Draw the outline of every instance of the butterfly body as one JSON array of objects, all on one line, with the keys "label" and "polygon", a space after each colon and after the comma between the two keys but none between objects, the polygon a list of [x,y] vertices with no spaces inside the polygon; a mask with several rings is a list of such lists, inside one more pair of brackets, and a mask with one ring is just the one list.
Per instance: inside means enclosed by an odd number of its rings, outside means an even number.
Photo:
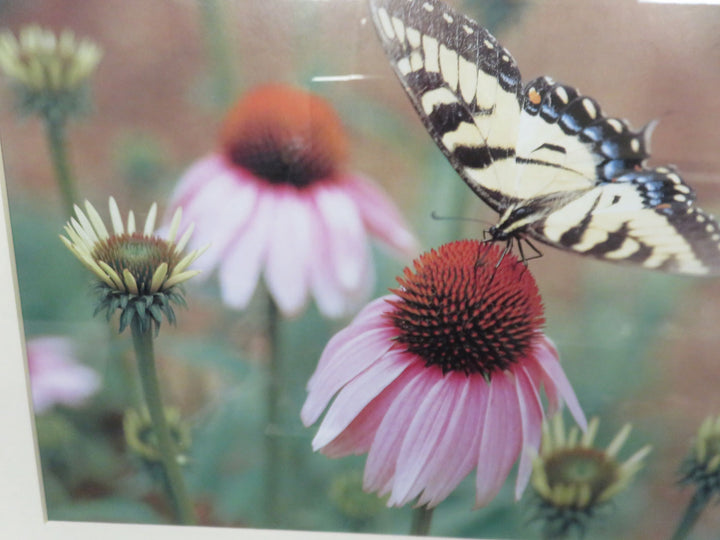
[{"label": "butterfly body", "polygon": [[486,29],[438,0],[369,0],[380,39],[396,73],[430,135],[465,182],[486,203],[500,215],[498,223],[487,231],[493,240],[534,239],[557,248],[605,260],[630,263],[653,269],[700,275],[720,273],[720,227],[714,219],[694,205],[695,194],[672,167],[645,167],[653,123],[636,132],[624,120],[605,116],[598,103],[572,87],[556,83],[548,77],[540,77],[524,85],[514,59]]}]

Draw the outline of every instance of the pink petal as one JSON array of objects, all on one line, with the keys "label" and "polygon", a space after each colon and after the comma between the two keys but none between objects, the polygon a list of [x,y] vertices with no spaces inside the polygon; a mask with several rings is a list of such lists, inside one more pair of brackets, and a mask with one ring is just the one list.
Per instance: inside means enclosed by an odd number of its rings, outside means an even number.
[{"label": "pink petal", "polygon": [[371,402],[414,363],[408,361],[407,355],[390,353],[382,361],[374,364],[347,384],[338,394],[328,411],[313,441],[313,449],[316,450],[326,445],[340,435],[363,410]]},{"label": "pink petal", "polygon": [[486,505],[497,495],[521,449],[522,435],[520,424],[521,419],[512,375],[508,372],[496,372],[492,376],[488,401],[482,426],[482,436],[477,457],[476,486],[476,509]]},{"label": "pink petal", "polygon": [[364,479],[364,488],[369,491],[378,491],[381,496],[388,492],[392,487],[396,465],[403,439],[422,399],[437,380],[439,371],[429,370],[422,365],[414,364],[408,369],[414,371],[415,376],[411,379],[389,408],[378,429],[374,440],[367,457]]},{"label": "pink petal", "polygon": [[36,359],[40,359],[40,361],[45,363],[52,362],[56,362],[60,364],[74,357],[74,349],[70,341],[66,338],[54,336],[43,336],[28,340],[26,347],[28,356],[29,370],[32,371]]},{"label": "pink petal", "polygon": [[222,261],[227,254],[227,249],[242,227],[248,222],[257,202],[257,190],[254,183],[240,182],[232,170],[226,169],[216,176],[207,179],[205,183],[183,207],[183,224],[194,223],[195,227],[191,240],[191,247],[196,248],[208,246],[207,250],[198,260],[195,266],[202,270],[209,270]]},{"label": "pink petal", "polygon": [[415,370],[409,369],[403,372],[374,399],[365,407],[345,430],[322,449],[322,453],[330,457],[339,457],[351,454],[360,454],[368,452],[374,439],[379,426],[391,405],[405,386],[415,375]]},{"label": "pink petal", "polygon": [[523,441],[518,470],[515,491],[516,501],[520,498],[529,480],[532,468],[530,448],[537,451],[540,443],[543,415],[542,403],[538,391],[534,386],[531,379],[522,367],[521,367],[515,370],[515,384],[521,419]]},{"label": "pink petal", "polygon": [[[490,391],[490,386],[480,375],[462,376],[465,380],[462,392],[458,397],[448,424],[447,431],[438,445],[432,460],[419,480],[423,481],[427,486],[417,503],[434,507],[448,496],[476,465]],[[428,480],[421,480],[424,475]]]},{"label": "pink petal", "polygon": [[[433,461],[446,435],[449,420],[458,402],[466,391],[466,385],[462,383],[468,378],[463,374],[454,373],[439,378],[431,389],[424,396],[403,440],[398,459],[392,493],[387,505],[403,505],[417,497],[426,486],[424,481],[429,467],[429,462]],[[453,467],[451,463],[446,463],[446,467]]]},{"label": "pink petal", "polygon": [[523,366],[533,382],[533,385],[537,388],[544,388],[548,402],[548,406],[546,416],[553,416],[562,406],[562,401],[553,382],[550,381],[546,373],[539,364],[535,357],[541,349],[537,345],[523,365]]},{"label": "pink petal", "polygon": [[264,256],[267,248],[269,235],[274,217],[275,203],[273,196],[261,195],[256,205],[254,214],[248,219],[246,227],[236,233],[235,240],[228,245],[227,252],[219,270],[219,278],[222,298],[228,306],[241,310],[247,306],[258,283]]},{"label": "pink petal", "polygon": [[59,366],[51,371],[44,372],[31,379],[31,385],[34,408],[36,413],[41,413],[56,404],[71,406],[79,405],[98,390],[100,386],[100,377],[95,371],[88,367],[78,364],[68,364],[63,366]]},{"label": "pink petal", "polygon": [[391,310],[392,306],[386,301],[389,299],[397,299],[398,297],[392,294],[387,294],[383,296],[375,299],[364,306],[354,317],[351,322],[353,326],[357,324],[362,324],[366,321],[373,320]]},{"label": "pink petal", "polygon": [[319,215],[313,221],[314,252],[311,257],[310,280],[311,289],[319,310],[327,317],[334,318],[342,316],[349,311],[349,304],[347,292],[339,282],[337,276],[331,263],[332,259],[331,247],[327,237],[327,233]]},{"label": "pink petal", "polygon": [[268,248],[267,263],[265,278],[270,291],[283,314],[287,316],[297,315],[306,302],[309,290],[308,276],[312,246],[311,210],[302,198],[298,196],[296,190],[283,189],[277,191],[276,200],[275,219]]},{"label": "pink petal", "polygon": [[358,175],[346,176],[348,189],[354,202],[358,207],[365,226],[376,237],[401,253],[409,257],[415,256],[419,248],[417,241],[398,210],[389,197],[379,186],[369,179]]},{"label": "pink petal", "polygon": [[208,180],[221,173],[226,167],[221,156],[215,154],[211,154],[200,159],[194,162],[184,174],[180,177],[171,197],[168,205],[171,210],[166,217],[168,222],[177,207],[185,207],[195,195],[197,191],[203,187]]},{"label": "pink petal", "polygon": [[79,405],[98,390],[101,382],[98,374],[92,369],[77,362],[72,345],[66,338],[54,337],[40,337],[29,340],[27,344],[28,365],[34,409],[36,413],[41,413],[57,404],[72,406]]},{"label": "pink petal", "polygon": [[406,362],[408,355],[399,351],[389,351],[394,343],[388,339],[388,329],[378,329],[353,338],[337,351],[335,356],[322,371],[317,372],[313,377],[312,384],[308,384],[309,394],[301,411],[301,419],[306,426],[310,425],[315,422],[334,394],[360,374],[375,364],[394,364],[394,356],[403,356]]},{"label": "pink petal", "polygon": [[324,262],[332,267],[337,280],[343,289],[347,291],[357,290],[362,282],[362,276],[369,254],[367,238],[363,224],[356,207],[352,200],[343,190],[333,187],[318,185],[314,192],[315,203],[325,233],[324,238],[328,245],[328,257]]},{"label": "pink petal", "polygon": [[[371,302],[361,311],[349,325],[341,330],[331,338],[322,353],[315,371],[308,381],[308,389],[312,386],[317,373],[324,369],[329,360],[334,358],[337,350],[350,340],[368,331],[384,328],[388,329],[392,328],[390,321],[382,315],[393,308],[384,300],[393,296],[387,295]],[[388,335],[388,341],[392,341],[395,336],[395,330],[392,330],[392,335]]]},{"label": "pink petal", "polygon": [[552,343],[546,339],[544,346],[540,346],[534,356],[538,366],[542,369],[546,377],[543,382],[548,393],[548,388],[553,388],[553,391],[558,393],[566,404],[577,424],[581,427],[584,432],[587,428],[587,421],[575,393],[558,360],[558,356]]}]

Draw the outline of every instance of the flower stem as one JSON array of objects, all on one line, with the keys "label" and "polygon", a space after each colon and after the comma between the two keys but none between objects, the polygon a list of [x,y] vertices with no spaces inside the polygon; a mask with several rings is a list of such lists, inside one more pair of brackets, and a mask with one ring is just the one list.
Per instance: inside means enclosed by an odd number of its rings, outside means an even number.
[{"label": "flower stem", "polygon": [[75,191],[73,178],[70,169],[66,140],[65,123],[64,119],[57,119],[50,117],[45,118],[46,133],[52,162],[67,217],[73,215],[73,206],[77,199]]},{"label": "flower stem", "polygon": [[414,509],[413,513],[410,533],[411,535],[428,536],[429,534],[434,509],[423,506]]},{"label": "flower stem", "polygon": [[276,526],[280,525],[278,520],[281,515],[279,501],[281,474],[284,470],[281,463],[282,456],[278,438],[280,423],[280,411],[279,402],[281,391],[282,368],[278,344],[278,330],[279,316],[278,309],[272,297],[268,294],[267,323],[267,337],[270,349],[268,364],[266,386],[266,408],[267,420],[265,434],[265,511],[266,523],[270,526]]},{"label": "flower stem", "polygon": [[680,540],[685,539],[695,524],[711,498],[712,491],[698,490],[693,496],[675,532],[672,537],[672,540]]},{"label": "flower stem", "polygon": [[147,330],[142,330],[136,325],[132,325],[133,341],[137,357],[140,376],[145,400],[155,433],[166,479],[167,494],[171,502],[178,522],[184,524],[195,524],[193,508],[188,495],[177,458],[178,454],[170,433],[162,402],[155,363],[152,332],[152,324]]}]

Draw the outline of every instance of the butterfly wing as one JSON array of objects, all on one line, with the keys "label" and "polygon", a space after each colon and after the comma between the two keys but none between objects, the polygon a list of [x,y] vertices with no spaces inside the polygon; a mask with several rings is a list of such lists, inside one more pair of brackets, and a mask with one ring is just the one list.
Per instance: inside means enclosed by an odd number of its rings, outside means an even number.
[{"label": "butterfly wing", "polygon": [[460,175],[487,204],[497,211],[502,211],[514,198],[510,190],[515,173],[515,152],[521,109],[521,76],[514,60],[489,32],[471,20],[437,1],[371,0],[371,10],[381,41],[395,71],[429,133]]},{"label": "butterfly wing", "polygon": [[650,128],[634,132],[625,121],[604,116],[598,103],[569,86],[558,84],[546,77],[535,79],[522,88],[520,73],[513,58],[486,29],[438,0],[369,0],[380,39],[394,69],[429,133],[466,183],[491,207],[499,212],[518,207],[532,210],[532,216],[518,232],[559,248],[606,260],[632,262],[646,267],[691,274],[720,273],[720,238],[715,220],[694,206],[694,192],[669,168],[645,169]]},{"label": "butterfly wing", "polygon": [[556,83],[548,77],[541,77],[528,83],[523,92],[522,107],[516,151],[518,168],[516,193],[526,199],[542,197],[551,193],[568,192],[587,189],[600,183],[613,181],[619,172],[640,168],[649,156],[647,150],[652,124],[640,131],[633,131],[624,120],[604,116],[598,103],[590,97],[581,95],[576,88]]},{"label": "butterfly wing", "polygon": [[634,133],[623,120],[604,117],[597,103],[568,86],[557,84],[545,76],[532,81],[523,89],[519,70],[514,59],[485,28],[438,0],[369,0],[378,33],[392,66],[429,133],[467,184],[492,208],[500,212],[512,204],[553,193],[588,189],[600,181],[611,178],[612,172],[638,166],[647,156],[644,132]]},{"label": "butterfly wing", "polygon": [[601,184],[568,203],[558,207],[546,217],[527,230],[529,235],[541,241],[557,247],[604,260],[633,263],[647,268],[686,274],[707,275],[720,273],[720,227],[714,218],[694,205],[695,194],[673,169],[665,167],[624,172],[616,177],[615,181]]}]

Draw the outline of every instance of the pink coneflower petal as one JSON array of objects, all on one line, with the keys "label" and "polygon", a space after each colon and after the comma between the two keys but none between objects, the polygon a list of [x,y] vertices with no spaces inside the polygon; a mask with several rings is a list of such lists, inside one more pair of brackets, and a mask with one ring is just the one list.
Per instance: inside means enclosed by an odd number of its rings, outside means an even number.
[{"label": "pink coneflower petal", "polygon": [[405,386],[408,381],[415,377],[416,373],[411,369],[406,369],[371,402],[364,408],[347,428],[322,449],[322,453],[330,457],[339,457],[344,455],[364,453],[368,452],[375,438],[376,433],[379,426],[391,406]]},{"label": "pink coneflower petal", "polygon": [[194,200],[196,195],[200,193],[208,180],[224,173],[228,170],[222,157],[216,154],[212,154],[196,161],[180,178],[170,201],[169,207],[174,208],[180,207],[187,208]]},{"label": "pink coneflower petal", "polygon": [[436,377],[427,377],[424,366],[412,365],[407,370],[412,370],[414,377],[408,381],[388,410],[376,432],[376,436],[369,451],[365,470],[364,483],[365,489],[372,491],[378,491],[380,495],[384,495],[392,489],[396,465],[404,437],[419,405],[423,397],[436,382]]},{"label": "pink coneflower petal", "polygon": [[228,247],[228,251],[220,268],[219,275],[221,290],[224,300],[229,306],[241,309],[247,306],[257,285],[268,244],[268,236],[271,229],[270,225],[275,216],[275,198],[261,195],[252,216],[247,222],[245,227]]},{"label": "pink coneflower petal", "polygon": [[243,227],[253,213],[258,195],[256,187],[253,183],[238,184],[228,171],[214,176],[185,208],[183,206],[183,222],[196,224],[193,237],[193,245],[208,247],[203,257],[199,259],[197,265],[199,269],[206,271],[214,267],[226,254],[227,248],[234,240],[238,230]]},{"label": "pink coneflower petal", "polygon": [[546,388],[551,388],[551,391],[559,395],[567,406],[573,417],[583,431],[587,429],[587,421],[581,407],[569,381],[558,361],[558,355],[552,343],[547,339],[539,343],[538,351],[535,356],[536,363],[543,371],[545,375],[544,383]]},{"label": "pink coneflower petal", "polygon": [[395,206],[389,203],[387,197],[377,186],[373,181],[360,175],[355,174],[347,177],[347,188],[351,196],[360,209],[360,213],[367,229],[385,243],[397,250],[409,256],[414,256],[418,249],[418,243]]},{"label": "pink coneflower petal", "polygon": [[353,319],[350,325],[343,330],[351,330],[359,332],[364,328],[373,328],[379,326],[383,326],[388,327],[387,321],[383,319],[383,315],[388,313],[392,309],[388,301],[394,297],[389,294],[371,301],[358,312]]},{"label": "pink coneflower petal", "polygon": [[[450,374],[446,377],[440,377],[435,384],[424,397],[407,431],[400,450],[402,458],[398,460],[390,504],[401,504],[416,497],[425,489],[424,472],[430,470],[430,464],[436,457],[440,443],[446,435],[449,420],[455,407],[461,406],[463,396],[468,392],[464,383],[467,377],[457,374]],[[454,459],[445,466],[455,467]]]},{"label": "pink coneflower petal", "polygon": [[333,359],[338,349],[344,346],[346,342],[370,330],[381,329],[385,329],[392,332],[388,327],[386,321],[383,321],[380,315],[388,310],[388,303],[384,300],[390,296],[386,296],[375,300],[368,304],[355,318],[350,325],[340,331],[330,339],[321,356],[314,374],[309,380],[307,386],[309,390],[318,373],[322,372],[327,364]]},{"label": "pink coneflower petal", "polygon": [[534,355],[530,357],[530,361],[524,366],[533,383],[536,388],[543,388],[547,397],[548,406],[547,409],[547,416],[549,417],[555,414],[562,407],[562,399],[554,383],[548,376],[544,369],[540,365],[535,357],[540,353],[541,348],[539,346],[535,348]]},{"label": "pink coneflower petal", "polygon": [[352,301],[351,296],[339,282],[337,274],[332,263],[332,253],[327,231],[319,218],[313,221],[314,230],[313,234],[314,244],[314,251],[310,261],[310,288],[320,311],[330,317],[339,317],[348,312]]},{"label": "pink coneflower petal", "polygon": [[505,372],[499,372],[494,374],[490,384],[489,395],[483,419],[481,420],[482,438],[479,445],[477,459],[475,508],[479,508],[486,505],[493,499],[501,487],[520,451],[522,442],[521,416],[519,410],[517,397],[512,374]]},{"label": "pink coneflower petal", "polygon": [[[446,498],[471,471],[477,464],[477,456],[483,431],[479,428],[484,420],[491,388],[480,376],[465,377],[463,390],[449,419],[446,434],[439,443],[432,461],[423,474],[423,483],[427,486],[417,503],[433,507]],[[458,452],[458,448],[462,448],[463,452]]]},{"label": "pink coneflower petal", "polygon": [[[382,364],[392,365],[394,360],[392,355],[385,356],[392,346],[390,330],[386,328],[374,329],[348,340],[333,355],[343,360],[333,362],[329,360],[326,365],[325,369],[317,370],[313,378],[308,384],[308,390],[313,392],[313,399],[308,399],[301,410],[301,418],[306,425],[314,423],[327,405],[333,395],[354,378],[361,373],[383,359]],[[398,352],[396,356],[403,354]]]},{"label": "pink coneflower petal", "polygon": [[27,343],[27,356],[34,412],[38,414],[42,413],[56,405],[77,406],[81,404],[99,389],[101,382],[99,375],[92,369],[79,363],[76,359],[74,353],[74,348],[69,340],[65,338],[50,336],[31,338]]},{"label": "pink coneflower petal", "polygon": [[305,304],[309,290],[309,261],[312,254],[312,240],[311,209],[306,201],[295,193],[288,192],[290,188],[285,190],[278,190],[276,195],[275,220],[269,240],[265,277],[269,290],[281,311],[289,315],[296,315]]},{"label": "pink coneflower petal", "polygon": [[537,450],[540,443],[543,414],[542,404],[538,391],[525,371],[524,366],[520,366],[515,372],[515,384],[521,417],[522,433],[522,446],[518,468],[515,492],[515,499],[519,499],[528,482],[532,468],[532,455],[528,449]]},{"label": "pink coneflower petal", "polygon": [[365,262],[369,256],[367,238],[364,227],[356,206],[352,199],[340,189],[318,186],[314,199],[325,234],[325,240],[328,244],[328,252],[329,258],[323,261],[334,269],[337,281],[343,289],[350,291],[357,290],[361,285]]},{"label": "pink coneflower petal", "polygon": [[328,410],[321,427],[313,440],[313,448],[317,450],[336,438],[353,420],[363,409],[408,368],[412,361],[408,356],[400,352],[388,354],[385,359],[370,366],[356,377],[340,391]]}]

